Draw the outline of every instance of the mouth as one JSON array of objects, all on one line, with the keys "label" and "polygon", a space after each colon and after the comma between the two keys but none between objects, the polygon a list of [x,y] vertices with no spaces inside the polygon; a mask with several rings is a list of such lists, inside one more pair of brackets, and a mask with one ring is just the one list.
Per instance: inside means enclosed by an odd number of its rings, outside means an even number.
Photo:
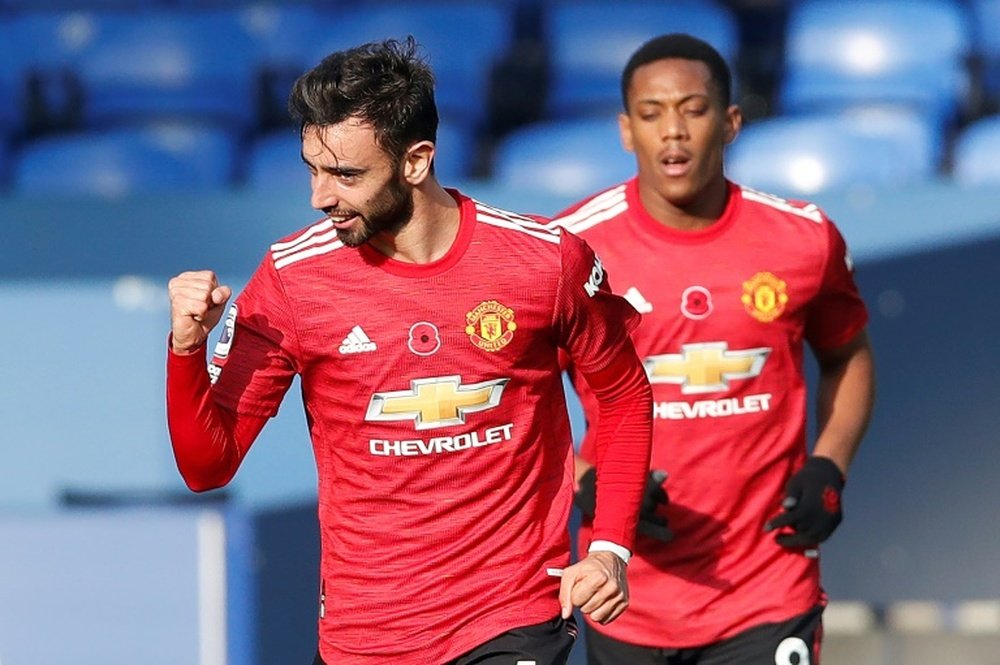
[{"label": "mouth", "polygon": [[692,161],[690,155],[681,151],[673,151],[673,150],[662,154],[660,160],[661,165],[665,174],[669,176],[683,176],[690,170]]},{"label": "mouth", "polygon": [[346,229],[353,225],[358,218],[357,213],[334,213],[328,212],[327,215],[328,220],[332,223],[335,229],[341,230]]}]

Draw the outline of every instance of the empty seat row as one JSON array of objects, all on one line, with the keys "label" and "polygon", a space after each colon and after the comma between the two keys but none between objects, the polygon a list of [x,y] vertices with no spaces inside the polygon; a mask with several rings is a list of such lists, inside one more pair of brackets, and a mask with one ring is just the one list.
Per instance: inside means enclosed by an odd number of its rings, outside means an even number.
[{"label": "empty seat row", "polygon": [[[248,141],[221,124],[163,121],[135,127],[119,127],[51,135],[14,149],[0,141],[0,180],[6,173],[10,193],[23,196],[80,195],[113,198],[139,193],[190,191],[220,191],[241,186],[278,191],[287,188],[307,188],[310,176],[300,157],[301,143],[297,129],[283,128]],[[473,156],[470,143],[456,126],[445,123],[438,128],[439,154],[435,161],[436,173],[443,182],[454,182],[467,178]]]},{"label": "empty seat row", "polygon": [[148,118],[199,118],[229,122],[238,128],[251,129],[259,124],[261,108],[283,108],[293,79],[327,54],[368,40],[415,35],[436,72],[441,113],[473,126],[483,117],[490,69],[510,45],[510,24],[505,9],[488,3],[422,3],[388,2],[350,9],[322,10],[307,6],[255,5],[231,10],[55,13],[29,12],[0,22],[0,107],[0,123],[17,130],[31,122],[34,111],[71,116],[81,126],[100,127]]},{"label": "empty seat row", "polygon": [[[514,27],[510,2],[371,1],[338,5],[257,3],[219,9],[216,2],[200,3],[201,9],[148,9],[144,11],[22,12],[0,21],[0,41],[13,46],[0,51],[0,131],[17,131],[38,118],[62,120],[55,125],[107,126],[150,115],[174,117],[199,114],[249,128],[268,124],[261,114],[283,114],[284,103],[293,79],[327,53],[373,39],[414,34],[422,44],[438,77],[440,110],[454,122],[479,128],[487,112],[491,68],[511,51]],[[777,108],[784,114],[842,109],[855,104],[887,103],[908,106],[942,125],[954,125],[965,109],[972,84],[969,56],[980,54],[984,81],[998,86],[992,92],[1000,98],[1000,0],[852,0],[801,0],[790,4]],[[628,55],[647,38],[663,32],[686,31],[707,39],[734,65],[739,55],[739,31],[733,12],[715,0],[626,0],[614,4],[598,0],[538,0],[544,8],[541,34],[549,56],[551,78],[545,107],[548,118],[608,114],[619,106],[618,78]],[[140,5],[139,0],[103,0],[110,7]]]},{"label": "empty seat row", "polygon": [[[727,176],[737,182],[786,197],[808,197],[820,192],[858,186],[880,187],[907,186],[942,178],[942,174],[963,185],[1000,185],[1000,115],[986,117],[970,125],[955,139],[949,167],[940,167],[945,160],[941,135],[919,114],[906,110],[878,107],[838,113],[828,112],[766,119],[746,125],[728,151],[726,161]],[[494,183],[511,188],[542,190],[571,200],[625,180],[635,174],[635,158],[621,147],[617,126],[610,120],[585,119],[542,122],[508,134],[495,154]]]},{"label": "empty seat row", "polygon": [[[47,137],[14,150],[0,142],[0,177],[7,173],[10,194],[31,196],[72,195],[115,197],[148,192],[217,191],[238,187],[275,191],[305,190],[309,174],[301,162],[299,136],[290,127],[245,142],[222,126],[161,123],[136,128],[114,128]],[[938,178],[936,138],[918,115],[877,109],[869,111],[766,119],[746,126],[727,155],[727,176],[742,184],[787,197],[808,197],[823,191],[861,185],[876,187],[912,185]],[[635,173],[634,157],[621,147],[616,123],[609,119],[588,118],[547,121],[515,131],[503,140],[494,154],[493,183],[513,189],[543,192],[569,200],[628,179]],[[1000,184],[1000,114],[973,123],[955,140],[950,178],[966,185]],[[454,126],[442,125],[438,140],[437,175],[444,184],[456,184],[468,177],[471,153]]]}]

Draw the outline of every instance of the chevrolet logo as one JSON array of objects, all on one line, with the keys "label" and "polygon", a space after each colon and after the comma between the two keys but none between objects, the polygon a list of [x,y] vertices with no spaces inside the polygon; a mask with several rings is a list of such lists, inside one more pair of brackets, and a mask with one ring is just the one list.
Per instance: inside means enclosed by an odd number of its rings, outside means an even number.
[{"label": "chevrolet logo", "polygon": [[400,421],[413,420],[417,430],[422,430],[466,423],[466,415],[491,409],[499,405],[502,393],[510,378],[497,379],[463,386],[459,375],[410,380],[411,390],[406,390],[376,393],[372,395],[365,417],[365,421]]},{"label": "chevrolet logo", "polygon": [[767,347],[730,351],[726,342],[683,344],[681,354],[667,354],[647,357],[643,363],[651,384],[660,383],[680,384],[683,394],[694,394],[721,391],[729,389],[729,380],[751,378],[759,375],[771,350]]}]

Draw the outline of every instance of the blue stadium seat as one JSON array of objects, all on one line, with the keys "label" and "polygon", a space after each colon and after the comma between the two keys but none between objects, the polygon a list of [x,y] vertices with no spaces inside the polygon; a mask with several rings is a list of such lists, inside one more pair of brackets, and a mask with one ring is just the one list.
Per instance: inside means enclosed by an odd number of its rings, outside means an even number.
[{"label": "blue stadium seat", "polygon": [[437,135],[435,163],[435,175],[440,182],[447,186],[455,186],[471,176],[478,150],[477,135],[461,122],[452,122],[447,118],[442,118],[439,124]]},{"label": "blue stadium seat", "polygon": [[15,129],[23,129],[26,125],[35,130],[46,130],[54,126],[70,126],[78,116],[81,104],[77,63],[102,37],[106,30],[104,14],[97,12],[25,12],[14,15],[0,26],[0,37],[4,46],[0,51],[0,88],[7,87],[14,96],[9,98],[6,93],[0,93],[0,122],[14,110],[17,115],[10,121]]},{"label": "blue stadium seat", "polygon": [[634,156],[621,146],[618,126],[613,118],[578,118],[537,123],[511,132],[498,145],[493,161],[493,181],[505,187],[546,192],[566,198],[577,198],[630,178],[636,170]]},{"label": "blue stadium seat", "polygon": [[645,41],[660,34],[674,32],[686,32],[708,41],[730,62],[735,62],[739,41],[736,21],[729,10],[711,0],[630,0],[612,3],[601,0],[553,0],[547,4],[547,41],[550,46],[552,81],[548,102],[548,115],[555,117],[591,115],[608,115],[621,109],[620,79],[621,71],[631,54]]},{"label": "blue stadium seat", "polygon": [[1000,131],[1000,115],[994,115],[974,122],[963,130],[955,140],[954,146],[952,174],[956,182],[966,185],[1000,184]]},{"label": "blue stadium seat", "polygon": [[[298,76],[314,64],[311,60],[314,54],[315,44],[327,35],[331,26],[337,24],[341,12],[300,4],[280,4],[272,2],[243,3],[237,6],[217,10],[224,19],[234,22],[252,41],[254,49],[254,68],[259,81],[264,124],[280,124],[288,120],[287,103],[292,85]],[[226,1],[233,5],[235,0],[213,0],[213,4]],[[192,4],[200,4],[203,0]]]},{"label": "blue stadium seat", "polygon": [[[0,48],[0,138],[12,133],[21,126],[24,120],[22,107],[24,90],[24,68],[21,62],[20,48]],[[0,21],[0,44],[11,44],[14,40],[12,27],[7,21]]]},{"label": "blue stadium seat", "polygon": [[488,89],[492,67],[505,53],[511,42],[512,24],[510,12],[489,2],[477,3],[450,2],[446,0],[427,0],[423,2],[380,2],[367,5],[351,5],[339,13],[334,26],[326,31],[308,64],[312,67],[331,52],[355,46],[362,42],[413,35],[421,45],[435,74],[437,104],[442,116],[477,130],[487,114]]},{"label": "blue stadium seat", "polygon": [[250,147],[247,159],[245,182],[249,188],[263,190],[279,190],[285,189],[308,192],[310,175],[301,158],[301,141],[297,128],[284,128],[270,133],[257,139]]},{"label": "blue stadium seat", "polygon": [[229,184],[234,160],[235,142],[207,128],[185,129],[181,127],[152,126],[147,128],[99,130],[42,138],[24,145],[12,163],[12,190],[18,194],[47,196],[60,195],[89,195],[112,198],[138,193],[210,190]]},{"label": "blue stadium seat", "polygon": [[7,143],[4,137],[0,135],[0,191],[5,189],[7,173],[8,173],[8,148]]},{"label": "blue stadium seat", "polygon": [[982,83],[986,93],[991,99],[993,103],[1000,103],[1000,0],[969,0],[971,7],[974,23],[975,45],[976,53],[982,64]]},{"label": "blue stadium seat", "polygon": [[877,109],[873,111],[771,118],[746,126],[728,150],[726,176],[740,184],[788,198],[807,197],[822,191],[856,186],[888,187],[929,180],[935,177],[935,134],[923,117],[906,111]]},{"label": "blue stadium seat", "polygon": [[803,0],[792,5],[787,26],[785,70],[780,91],[780,103],[784,113],[821,112],[857,104],[886,103],[912,106],[942,125],[955,121],[969,90],[970,79],[965,62],[973,47],[968,14],[964,6],[952,0]]},{"label": "blue stadium seat", "polygon": [[166,118],[199,119],[227,122],[239,129],[251,128],[258,119],[253,46],[246,34],[225,17],[215,14],[158,11],[108,16],[106,28],[97,42],[81,59],[78,66],[85,99],[83,118],[85,125],[96,127]]},{"label": "blue stadium seat", "polygon": [[155,7],[163,4],[162,0],[0,0],[0,8],[21,11],[38,12],[59,11],[63,12],[70,11],[121,10],[131,10]]}]

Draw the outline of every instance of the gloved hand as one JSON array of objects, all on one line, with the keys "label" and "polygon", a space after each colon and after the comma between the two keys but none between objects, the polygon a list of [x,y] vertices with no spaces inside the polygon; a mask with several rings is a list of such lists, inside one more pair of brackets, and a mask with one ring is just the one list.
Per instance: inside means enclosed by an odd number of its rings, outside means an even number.
[{"label": "gloved hand", "polygon": [[[670,542],[673,538],[673,532],[668,528],[666,518],[656,513],[657,505],[668,503],[668,496],[662,485],[667,476],[666,471],[654,470],[649,472],[641,505],[638,525],[637,529],[638,533],[663,542]],[[574,502],[584,515],[590,518],[594,517],[596,505],[596,468],[592,467],[581,476],[579,483],[579,488],[574,498]]]},{"label": "gloved hand", "polygon": [[842,520],[841,496],[845,480],[839,468],[833,461],[826,457],[812,456],[801,469],[790,478],[785,488],[786,496],[782,503],[784,511],[773,518],[765,526],[766,533],[789,525],[796,533],[779,534],[776,538],[777,544],[791,548],[814,546],[828,539]]}]

